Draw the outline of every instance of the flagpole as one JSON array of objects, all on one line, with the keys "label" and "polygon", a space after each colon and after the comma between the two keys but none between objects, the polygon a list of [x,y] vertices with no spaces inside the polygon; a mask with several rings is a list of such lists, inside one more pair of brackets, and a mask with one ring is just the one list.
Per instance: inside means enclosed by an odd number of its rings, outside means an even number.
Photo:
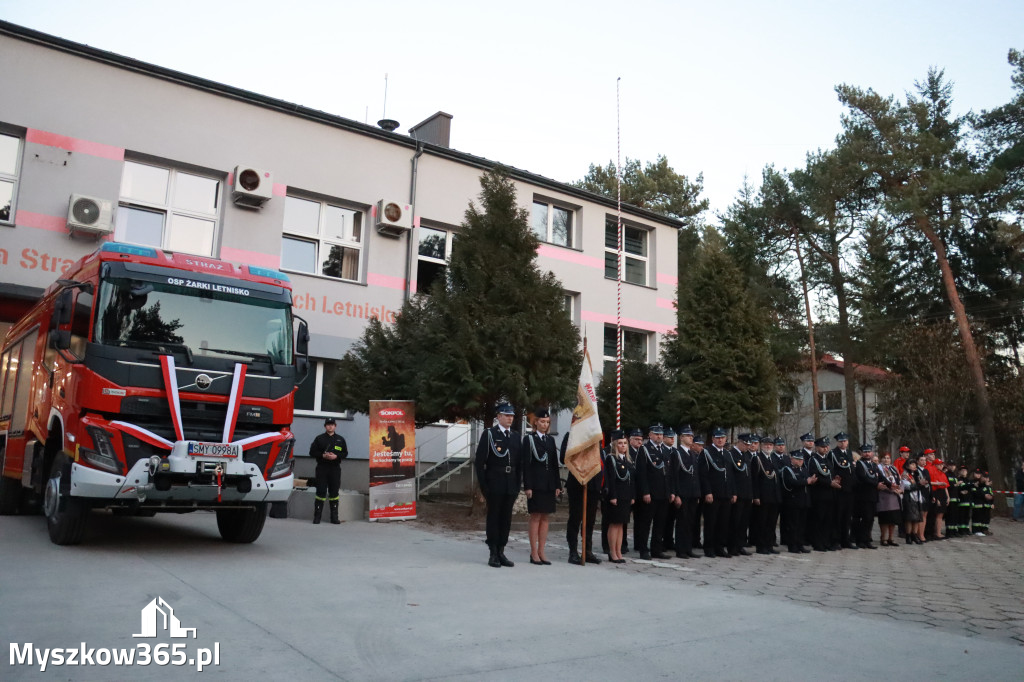
[{"label": "flagpole", "polygon": [[616,429],[621,429],[621,384],[622,362],[622,332],[621,323],[623,248],[623,237],[621,188],[622,180],[621,147],[621,125],[619,88],[622,77],[618,77],[616,85],[617,131],[617,161],[616,165],[617,177],[617,304],[616,327],[616,414],[615,422]]}]

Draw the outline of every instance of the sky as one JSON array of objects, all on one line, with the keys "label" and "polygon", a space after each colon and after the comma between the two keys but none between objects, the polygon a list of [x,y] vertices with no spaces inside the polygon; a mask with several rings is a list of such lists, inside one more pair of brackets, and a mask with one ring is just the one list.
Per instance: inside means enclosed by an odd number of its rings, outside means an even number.
[{"label": "sky", "polygon": [[765,164],[788,170],[802,166],[807,153],[833,146],[843,110],[833,89],[843,82],[901,98],[935,66],[954,83],[954,112],[982,111],[1011,100],[1009,48],[1024,49],[1024,2],[997,0],[738,1],[700,2],[522,0],[518,2],[309,1],[111,0],[0,0],[1,19],[122,55],[363,122],[374,123],[385,115],[400,122],[399,134],[440,110],[452,115],[451,147],[566,183],[583,178],[591,163],[605,164],[620,157],[651,161],[663,153],[676,171],[694,179],[702,173],[712,220],[733,202],[746,179],[757,186]]}]

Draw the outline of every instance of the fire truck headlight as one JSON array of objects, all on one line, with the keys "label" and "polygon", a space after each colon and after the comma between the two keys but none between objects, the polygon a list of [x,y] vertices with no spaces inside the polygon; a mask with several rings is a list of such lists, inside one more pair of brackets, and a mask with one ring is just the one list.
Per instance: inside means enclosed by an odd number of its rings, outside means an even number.
[{"label": "fire truck headlight", "polygon": [[279,447],[279,453],[272,466],[269,474],[269,478],[274,478],[284,476],[291,472],[292,464],[291,452],[295,442],[293,438],[282,442]]},{"label": "fire truck headlight", "polygon": [[88,426],[87,431],[92,439],[95,449],[80,448],[80,453],[88,462],[97,468],[117,474],[122,474],[122,466],[116,455],[108,433],[104,430],[95,426]]}]

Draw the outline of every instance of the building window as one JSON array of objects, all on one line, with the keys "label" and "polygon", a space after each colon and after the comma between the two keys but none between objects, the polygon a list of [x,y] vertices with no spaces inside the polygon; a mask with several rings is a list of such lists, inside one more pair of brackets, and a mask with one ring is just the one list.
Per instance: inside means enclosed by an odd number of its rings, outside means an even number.
[{"label": "building window", "polygon": [[533,231],[540,241],[567,247],[573,247],[573,210],[542,201],[534,201],[532,205],[531,223]]},{"label": "building window", "polygon": [[571,292],[563,292],[562,298],[563,308],[568,318],[575,324],[577,323],[578,298],[579,294]]},{"label": "building window", "polygon": [[[648,347],[648,333],[622,328],[622,346],[623,360],[649,362]],[[617,347],[616,326],[605,326],[604,331],[603,357],[604,363],[604,373],[614,375],[616,370]]]},{"label": "building window", "polygon": [[[623,281],[635,284],[648,285],[648,275],[649,231],[640,228],[623,224]],[[605,250],[605,278],[617,279],[618,266],[617,259],[618,230],[616,219],[608,219],[606,223]]]},{"label": "building window", "polygon": [[791,414],[795,412],[795,400],[793,396],[789,395],[784,395],[779,397],[778,404],[778,410],[780,414]]},{"label": "building window", "polygon": [[818,408],[820,412],[835,412],[842,411],[842,391],[827,391],[818,393]]},{"label": "building window", "polygon": [[417,272],[417,292],[427,294],[435,280],[444,278],[450,253],[452,239],[450,233],[443,229],[422,226],[418,228],[419,236]]},{"label": "building window", "polygon": [[4,223],[13,222],[14,216],[14,200],[17,195],[17,187],[21,142],[19,137],[6,134],[0,134],[0,222]]},{"label": "building window", "polygon": [[334,387],[338,369],[338,363],[333,360],[311,362],[310,370],[304,379],[298,386],[294,395],[294,410],[296,414],[333,416],[337,418],[352,419],[351,413],[341,409]]},{"label": "building window", "polygon": [[282,269],[352,281],[360,281],[363,213],[329,202],[286,196],[285,202],[284,231],[281,262]]},{"label": "building window", "polygon": [[127,161],[124,165],[115,233],[118,240],[174,251],[212,256],[217,228],[221,194],[221,184],[218,180],[174,169]]}]

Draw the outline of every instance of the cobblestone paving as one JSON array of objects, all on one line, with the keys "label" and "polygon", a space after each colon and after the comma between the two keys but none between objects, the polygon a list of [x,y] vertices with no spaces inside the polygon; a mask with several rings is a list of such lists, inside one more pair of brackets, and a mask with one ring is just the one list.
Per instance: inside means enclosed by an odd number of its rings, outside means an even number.
[{"label": "cobblestone paving", "polygon": [[[917,546],[900,543],[899,547],[873,550],[852,550],[794,555],[783,549],[779,555],[764,556],[755,554],[727,559],[673,559],[644,562],[631,551],[626,564],[614,565],[605,561],[599,566],[580,570],[611,570],[652,575],[681,580],[701,588],[732,591],[774,599],[781,599],[839,612],[852,612],[872,618],[891,619],[971,636],[1017,641],[1024,646],[1024,524],[1000,518],[993,520],[991,536],[958,538]],[[526,533],[514,529],[510,537],[510,558],[527,565],[528,541]],[[548,559],[565,562],[568,555],[563,532],[552,529],[548,544]],[[483,532],[448,530],[425,526],[428,530],[482,542]],[[595,530],[595,541],[600,542],[599,532]]]}]

